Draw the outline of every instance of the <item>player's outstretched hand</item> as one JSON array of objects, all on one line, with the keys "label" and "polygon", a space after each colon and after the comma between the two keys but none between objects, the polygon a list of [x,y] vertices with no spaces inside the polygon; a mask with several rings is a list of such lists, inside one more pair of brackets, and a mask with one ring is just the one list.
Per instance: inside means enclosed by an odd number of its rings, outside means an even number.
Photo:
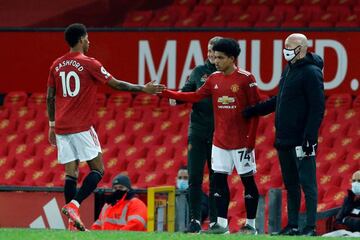
[{"label": "player's outstretched hand", "polygon": [[166,89],[165,85],[159,84],[155,84],[155,80],[154,80],[146,84],[145,85],[143,91],[150,94],[155,94],[162,93],[162,91]]},{"label": "player's outstretched hand", "polygon": [[56,138],[55,131],[54,127],[50,127],[49,129],[48,138],[49,142],[52,146],[56,146]]}]

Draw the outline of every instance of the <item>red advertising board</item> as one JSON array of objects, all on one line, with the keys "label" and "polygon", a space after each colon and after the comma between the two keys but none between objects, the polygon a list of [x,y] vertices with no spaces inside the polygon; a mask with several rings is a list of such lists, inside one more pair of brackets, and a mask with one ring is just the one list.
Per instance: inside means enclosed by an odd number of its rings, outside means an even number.
[{"label": "red advertising board", "polygon": [[[15,192],[0,192],[0,210],[1,214],[0,221],[0,227],[33,228],[40,228],[63,229],[68,227],[68,221],[65,216],[61,213],[60,209],[64,204],[63,192],[27,192],[17,191]],[[92,195],[83,202],[80,209],[81,217],[86,227],[89,228],[94,221],[94,196]]]},{"label": "red advertising board", "polygon": [[[276,93],[276,89],[284,63],[282,52],[284,40],[291,32],[172,32],[93,32],[89,32],[90,48],[89,55],[94,57],[101,61],[107,70],[119,79],[141,84],[152,79],[159,81],[171,88],[180,88],[194,66],[203,62],[206,56],[207,39],[217,35],[237,39],[242,49],[239,59],[238,64],[255,75],[260,89],[268,93]],[[48,70],[53,60],[68,51],[62,32],[0,32],[1,59],[0,92],[23,90],[30,92],[45,91]],[[360,32],[303,32],[309,39],[310,50],[315,52],[324,58],[325,65],[324,69],[325,83],[325,88],[328,93],[348,92],[354,94],[359,94],[360,69],[357,62],[360,45],[355,43],[360,39]]]}]

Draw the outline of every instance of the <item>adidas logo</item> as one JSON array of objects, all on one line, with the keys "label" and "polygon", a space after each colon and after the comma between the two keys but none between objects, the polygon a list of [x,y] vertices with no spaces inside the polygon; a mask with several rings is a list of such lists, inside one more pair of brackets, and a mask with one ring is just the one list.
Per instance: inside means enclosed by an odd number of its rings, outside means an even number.
[{"label": "adidas logo", "polygon": [[[56,198],[53,198],[53,199],[43,206],[43,209],[45,214],[46,220],[48,224],[50,229],[65,229],[65,225],[62,218],[59,207],[57,203]],[[34,221],[30,223],[29,227],[32,228],[38,228],[36,229],[46,228],[45,222],[42,216],[38,216]]]},{"label": "adidas logo", "polygon": [[214,89],[218,89],[218,85],[216,84],[215,83]]},{"label": "adidas logo", "polygon": [[221,195],[217,193],[214,193],[214,197],[221,197]]},{"label": "adidas logo", "polygon": [[249,194],[248,194],[243,197],[246,199],[252,199],[253,197]]}]

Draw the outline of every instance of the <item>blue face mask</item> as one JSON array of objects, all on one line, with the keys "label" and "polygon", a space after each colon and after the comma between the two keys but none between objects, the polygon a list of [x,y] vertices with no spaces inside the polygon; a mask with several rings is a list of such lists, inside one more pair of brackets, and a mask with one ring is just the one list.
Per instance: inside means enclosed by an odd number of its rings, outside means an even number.
[{"label": "blue face mask", "polygon": [[180,190],[184,190],[188,189],[188,180],[181,179],[177,179],[177,180],[176,184],[178,189]]},{"label": "blue face mask", "polygon": [[360,182],[353,182],[352,185],[352,192],[356,195],[360,195]]}]

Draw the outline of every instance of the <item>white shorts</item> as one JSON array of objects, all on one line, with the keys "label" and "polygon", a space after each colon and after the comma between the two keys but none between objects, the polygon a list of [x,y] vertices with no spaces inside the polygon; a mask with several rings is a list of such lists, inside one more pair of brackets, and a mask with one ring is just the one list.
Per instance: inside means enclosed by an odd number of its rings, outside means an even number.
[{"label": "white shorts", "polygon": [[56,137],[56,142],[58,150],[58,162],[61,164],[65,164],[71,162],[75,160],[79,160],[82,162],[91,160],[98,156],[99,153],[101,153],[101,147],[99,142],[98,137],[92,126],[89,130],[77,133],[61,135],[57,134]]},{"label": "white shorts", "polygon": [[211,163],[212,165],[212,169],[216,172],[231,174],[235,165],[238,175],[240,175],[251,172],[255,173],[256,171],[255,153],[254,149],[250,154],[246,154],[246,148],[228,150],[224,149],[218,147],[213,145],[212,148],[212,159]]}]

